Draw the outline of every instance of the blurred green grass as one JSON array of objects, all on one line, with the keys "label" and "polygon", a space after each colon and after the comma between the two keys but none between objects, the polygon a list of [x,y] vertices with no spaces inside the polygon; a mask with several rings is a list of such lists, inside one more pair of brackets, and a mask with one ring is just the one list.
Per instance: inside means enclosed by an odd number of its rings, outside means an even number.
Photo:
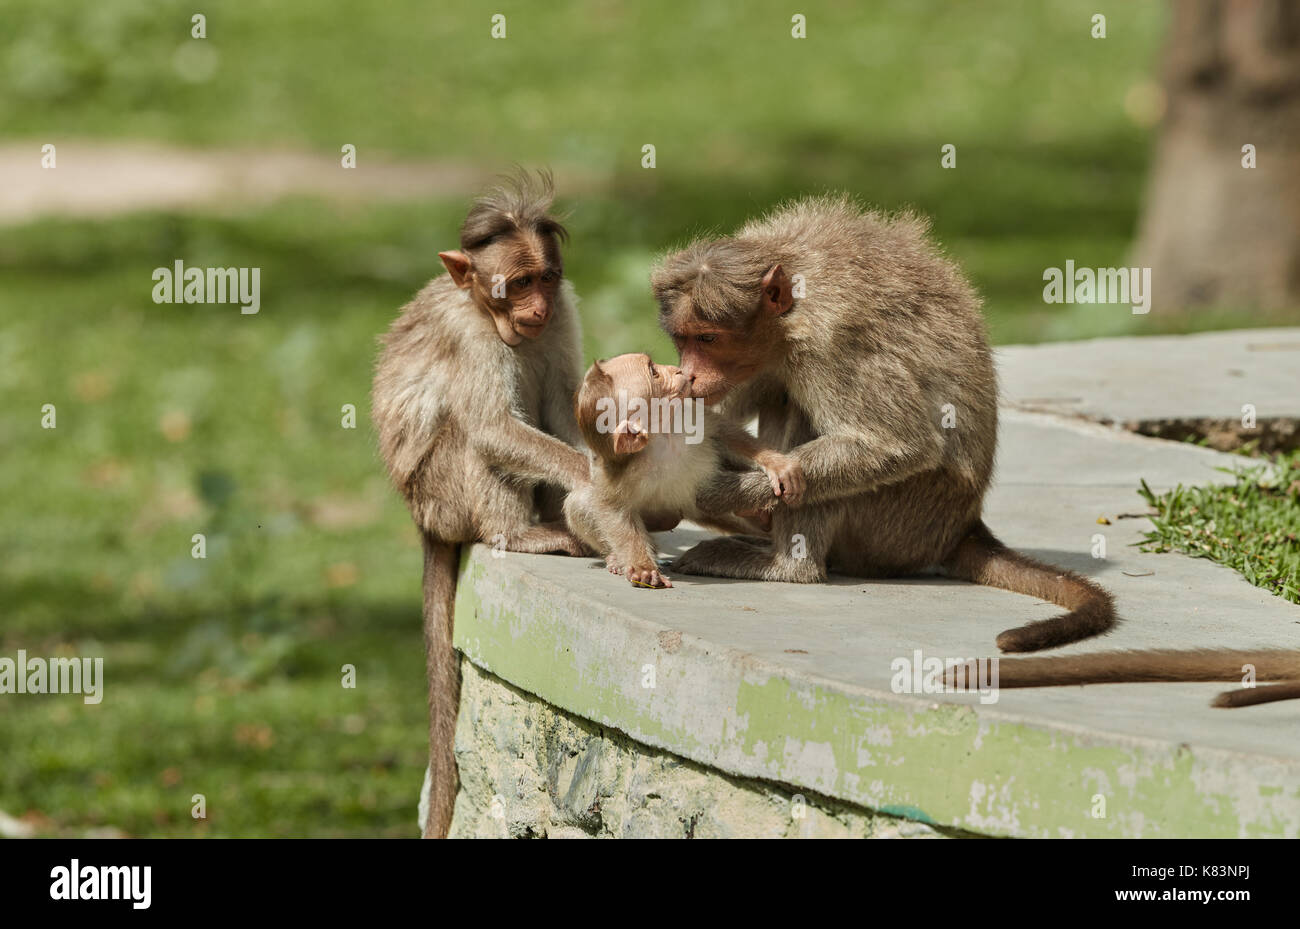
[{"label": "blurred green grass", "polygon": [[[34,810],[41,829],[63,834],[107,824],[135,834],[294,835],[414,834],[413,805],[423,768],[423,654],[418,617],[419,549],[409,522],[385,485],[367,423],[368,386],[374,336],[406,295],[404,286],[350,272],[322,243],[308,244],[322,211],[287,207],[255,223],[140,215],[108,224],[41,223],[0,234],[2,289],[0,442],[13,451],[0,469],[0,582],[6,611],[0,653],[104,655],[104,703],[86,707],[75,697],[8,696],[0,701],[0,807],[13,814]],[[248,318],[227,305],[196,314],[153,303],[139,285],[158,248],[197,261],[261,266],[276,308]],[[31,412],[55,403],[58,428],[33,430]],[[188,816],[193,793],[207,795],[208,821],[197,824]],[[207,536],[207,559],[191,559],[191,535]],[[358,429],[341,428],[345,403],[358,409]],[[357,688],[341,687],[343,664],[356,666]]]},{"label": "blurred green grass", "polygon": [[[772,0],[665,1],[661,2],[474,0],[436,9],[418,0],[402,0],[366,7],[343,1],[214,0],[203,5],[208,34],[199,53],[189,31],[194,6],[174,0],[76,0],[52,6],[2,0],[0,10],[7,27],[3,124],[10,134],[140,136],[204,145],[300,145],[334,151],[345,141],[422,156],[449,154],[528,160],[620,165],[647,140],[658,144],[663,169],[693,170],[705,161],[727,161],[758,177],[785,163],[788,140],[852,140],[862,147],[903,138],[923,142],[1005,139],[1027,144],[1102,136],[1123,120],[1120,107],[1131,84],[1147,74],[1165,13],[1161,3],[1128,4],[1110,13],[1106,40],[1089,37],[1094,7],[1080,1],[951,3],[940,0],[820,0],[795,7]],[[806,14],[808,39],[790,39],[792,12]],[[489,38],[493,14],[506,16],[507,38]]]},{"label": "blurred green grass", "polygon": [[[0,697],[0,810],[28,817],[43,834],[79,834],[104,825],[143,835],[413,835],[425,740],[418,544],[400,503],[385,485],[367,415],[375,338],[437,266],[436,251],[452,245],[466,200],[353,205],[298,199],[236,211],[40,221],[0,230],[0,428],[0,653],[105,655],[105,702],[85,707],[77,697]],[[436,10],[425,3],[206,3],[207,44],[189,39],[190,5],[129,0],[41,5],[2,0],[0,125],[14,139],[149,139],[197,147],[308,148],[333,156],[348,141],[366,158],[378,153],[494,166],[555,164],[602,181],[583,196],[563,196],[573,234],[566,263],[582,298],[587,357],[637,348],[672,357],[654,322],[646,278],[654,255],[695,232],[726,228],[788,196],[843,188],[887,209],[911,205],[934,216],[936,234],[984,293],[994,341],[1009,342],[1262,322],[1232,309],[1192,320],[1132,316],[1125,307],[1043,305],[1041,270],[1070,258],[1091,267],[1122,264],[1135,225],[1151,135],[1127,114],[1125,99],[1150,76],[1165,12],[1159,4],[1130,4],[1110,13],[1108,39],[1089,38],[1087,3],[804,2],[809,39],[792,41],[788,3],[467,2]],[[261,267],[262,308],[153,305],[151,271],[181,258],[188,266]],[[507,15],[507,40],[488,38],[490,14]],[[192,793],[207,795],[208,821],[189,818]],[[939,147],[957,144],[958,169],[939,169]],[[208,558],[190,558],[192,533],[208,534]],[[44,403],[57,405],[58,428],[39,429]],[[639,167],[644,143],[657,145],[657,169]],[[340,687],[341,665],[356,665],[358,688]],[[357,406],[358,429],[340,427],[345,403]]]}]

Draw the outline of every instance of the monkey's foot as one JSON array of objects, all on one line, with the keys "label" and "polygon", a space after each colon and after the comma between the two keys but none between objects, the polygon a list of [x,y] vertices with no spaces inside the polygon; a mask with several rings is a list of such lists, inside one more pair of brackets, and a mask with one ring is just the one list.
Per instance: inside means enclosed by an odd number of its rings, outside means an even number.
[{"label": "monkey's foot", "polygon": [[826,576],[824,567],[810,558],[799,559],[773,552],[771,546],[742,537],[730,537],[704,540],[673,561],[674,571],[690,574],[752,580],[810,583],[824,581]]},{"label": "monkey's foot", "polygon": [[667,576],[660,573],[654,566],[649,567],[629,567],[626,572],[629,582],[635,586],[649,588],[659,589],[672,587],[671,581]]}]

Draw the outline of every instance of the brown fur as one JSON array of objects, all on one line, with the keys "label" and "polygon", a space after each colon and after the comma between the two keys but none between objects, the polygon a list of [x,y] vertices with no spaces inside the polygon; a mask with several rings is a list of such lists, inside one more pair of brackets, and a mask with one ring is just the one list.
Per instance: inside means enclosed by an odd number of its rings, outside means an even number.
[{"label": "brown fur", "polygon": [[[792,454],[807,478],[803,507],[778,506],[772,511],[771,544],[728,538],[703,541],[675,561],[679,572],[806,583],[824,580],[828,570],[864,577],[896,576],[941,566],[957,577],[1047,599],[1071,611],[1062,616],[1004,632],[997,642],[1006,651],[1030,651],[1105,632],[1116,622],[1110,595],[1087,579],[1005,549],[980,520],[993,465],[997,431],[996,381],[978,298],[956,267],[929,242],[927,222],[911,213],[890,216],[864,211],[844,196],[800,200],[746,225],[732,237],[699,241],[664,259],[651,276],[662,326],[673,337],[696,394],[721,403],[739,421],[758,415],[760,440]],[[707,505],[717,511],[772,508],[764,480],[740,473],[714,488]],[[946,403],[955,408],[956,428],[942,428]],[[807,293],[797,294],[794,275],[802,276]]]},{"label": "brown fur", "polygon": [[452,622],[460,546],[435,540],[428,532],[421,534],[424,553],[423,596],[423,617],[428,685],[430,793],[428,818],[424,824],[426,836],[444,837],[451,821],[457,788],[454,740],[460,685],[460,661],[452,643]]},{"label": "brown fur", "polygon": [[568,525],[588,545],[606,557],[610,572],[625,575],[636,587],[672,587],[670,579],[658,570],[655,560],[657,550],[643,514],[652,513],[672,524],[684,518],[727,532],[754,532],[754,528],[726,511],[702,510],[698,500],[723,469],[759,463],[773,496],[796,499],[803,490],[802,476],[789,458],[759,444],[741,428],[715,413],[697,424],[702,427],[699,442],[689,442],[684,432],[674,432],[664,423],[656,434],[629,409],[629,419],[616,423],[614,415],[601,418],[601,403],[617,404],[620,392],[629,405],[633,400],[682,399],[689,385],[678,368],[654,364],[647,354],[629,354],[591,365],[575,398],[575,416],[592,456],[592,484],[567,496],[563,507]]},{"label": "brown fur", "polygon": [[1235,708],[1293,699],[1300,699],[1300,679],[1269,685],[1264,687],[1244,688],[1237,691],[1230,691],[1219,694],[1210,705],[1220,708]]},{"label": "brown fur", "polygon": [[[1243,665],[1254,665],[1256,680],[1284,682],[1270,686],[1245,688],[1220,694],[1211,705],[1219,707],[1238,707],[1300,697],[1300,652],[1284,650],[1126,650],[1074,655],[1002,660],[998,662],[998,688],[1015,688],[1114,683],[1240,681],[1244,676]],[[946,678],[950,685],[957,679],[953,670],[948,670]]]},{"label": "brown fur", "polygon": [[[548,216],[550,184],[523,176],[474,205],[461,236],[462,251],[442,255],[450,273],[431,281],[403,310],[383,339],[372,390],[372,413],[388,474],[406,502],[425,544],[424,617],[429,679],[431,800],[425,835],[446,835],[458,786],[452,749],[459,692],[459,659],[452,647],[452,615],[459,545],[477,542],[503,542],[508,551],[584,553],[581,543],[562,526],[536,520],[540,493],[548,487],[569,489],[587,484],[589,472],[570,404],[580,373],[580,337],[572,289],[556,278],[542,281],[541,270],[558,270],[558,227]],[[498,301],[487,296],[493,274],[519,275],[520,269],[536,277]],[[515,329],[515,323],[540,320],[542,325]]]}]

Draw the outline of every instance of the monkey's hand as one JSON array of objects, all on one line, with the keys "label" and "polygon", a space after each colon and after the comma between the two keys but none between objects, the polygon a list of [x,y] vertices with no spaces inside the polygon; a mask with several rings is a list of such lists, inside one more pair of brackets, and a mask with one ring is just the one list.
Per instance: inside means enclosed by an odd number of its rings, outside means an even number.
[{"label": "monkey's hand", "polygon": [[773,494],[790,506],[798,506],[805,488],[805,481],[802,469],[798,461],[792,457],[781,454],[769,454],[760,464],[769,481]]},{"label": "monkey's hand", "polygon": [[654,564],[628,567],[625,573],[629,581],[633,586],[656,589],[671,588],[672,584],[669,578],[665,575],[661,574]]}]

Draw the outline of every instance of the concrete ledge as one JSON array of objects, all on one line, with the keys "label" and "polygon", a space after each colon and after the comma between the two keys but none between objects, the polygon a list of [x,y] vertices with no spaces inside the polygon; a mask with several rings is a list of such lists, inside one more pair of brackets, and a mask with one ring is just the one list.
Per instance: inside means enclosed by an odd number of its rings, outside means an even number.
[{"label": "concrete ledge", "polygon": [[[835,577],[826,585],[786,585],[675,576],[672,591],[637,590],[585,559],[493,553],[477,545],[463,559],[456,613],[456,643],[473,666],[501,680],[494,687],[551,719],[618,744],[617,758],[676,756],[711,774],[721,797],[739,780],[761,795],[817,794],[850,833],[879,814],[980,834],[1007,836],[1300,836],[1300,718],[1293,703],[1224,712],[1206,705],[1221,684],[1116,685],[1005,692],[987,706],[976,696],[895,693],[893,661],[912,657],[965,658],[991,655],[997,631],[1059,612],[1030,598],[934,577],[875,582]],[[1135,488],[1142,477],[1155,488],[1229,480],[1215,469],[1241,459],[1054,416],[1010,410],[1004,414],[998,473],[985,518],[1005,542],[1036,557],[1095,576],[1115,594],[1125,623],[1112,636],[1070,647],[1077,652],[1103,648],[1300,646],[1300,610],[1213,563],[1172,554],[1141,554],[1131,546],[1147,526]],[[492,793],[509,794],[504,764],[521,750],[505,724],[483,731],[482,675],[468,668],[458,744],[469,778],[456,817],[460,834],[479,834]],[[769,834],[775,827],[746,804],[727,801],[740,817],[759,816],[745,833],[726,815],[715,823],[718,833]],[[681,551],[701,535],[681,530],[660,537],[665,552]],[[532,820],[584,828],[570,813],[536,813]],[[1097,534],[1105,535],[1106,558],[1092,557]],[[707,806],[695,787],[682,808]],[[569,796],[559,779],[543,793]]]}]

